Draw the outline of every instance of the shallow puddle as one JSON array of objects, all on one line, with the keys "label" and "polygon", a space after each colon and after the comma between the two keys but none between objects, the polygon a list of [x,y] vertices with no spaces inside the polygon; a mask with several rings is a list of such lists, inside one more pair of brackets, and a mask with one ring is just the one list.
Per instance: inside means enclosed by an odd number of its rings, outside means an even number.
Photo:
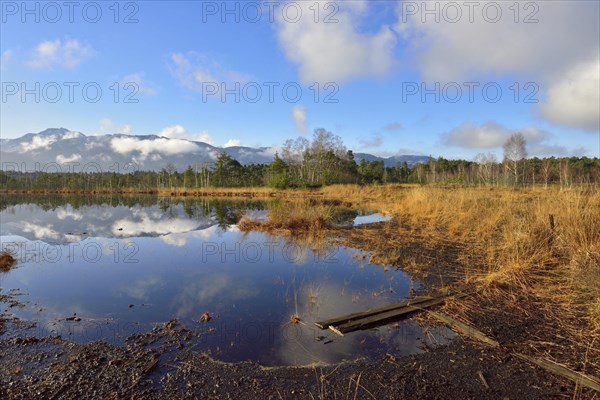
[{"label": "shallow puddle", "polygon": [[[0,285],[4,292],[17,287],[23,294],[18,300],[27,304],[23,308],[0,305],[9,312],[38,325],[26,334],[53,335],[80,342],[99,340],[120,344],[132,334],[148,332],[154,325],[175,319],[194,332],[192,340],[195,350],[209,353],[216,358],[227,361],[251,360],[267,365],[296,365],[317,362],[329,363],[387,354],[402,355],[419,352],[424,346],[447,342],[454,334],[445,329],[433,329],[426,334],[413,322],[405,321],[366,331],[354,332],[340,338],[330,331],[317,328],[313,322],[399,301],[408,296],[411,283],[410,277],[402,271],[370,263],[368,254],[346,247],[333,247],[321,242],[305,242],[253,232],[241,233],[236,224],[244,213],[258,220],[266,218],[268,204],[256,201],[230,201],[204,200],[179,202],[169,199],[89,199],[67,203],[58,199],[31,198],[28,203],[8,197],[3,197],[0,232],[2,248],[11,250],[19,261],[16,269],[0,275]],[[361,224],[382,221],[388,218],[375,213],[350,213],[344,223]],[[203,322],[203,314],[211,319]]]}]

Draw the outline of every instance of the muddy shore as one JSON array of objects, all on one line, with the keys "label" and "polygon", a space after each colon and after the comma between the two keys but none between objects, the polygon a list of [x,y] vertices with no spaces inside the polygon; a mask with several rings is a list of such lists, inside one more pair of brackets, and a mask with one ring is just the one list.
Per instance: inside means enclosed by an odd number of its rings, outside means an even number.
[{"label": "muddy shore", "polygon": [[[18,292],[0,292],[0,332],[23,331],[17,336],[6,335],[0,341],[0,399],[172,399],[289,399],[293,398],[322,399],[596,399],[599,394],[520,359],[515,354],[542,355],[583,373],[600,376],[600,352],[595,348],[584,348],[572,337],[564,337],[564,325],[552,325],[541,307],[507,288],[504,294],[478,294],[459,301],[452,301],[441,307],[443,312],[465,320],[499,342],[501,347],[493,348],[460,336],[447,345],[426,348],[423,353],[402,357],[387,356],[377,359],[366,359],[334,365],[320,365],[266,368],[251,362],[224,363],[196,350],[191,339],[197,334],[174,321],[160,325],[150,332],[130,337],[122,347],[101,342],[75,343],[57,337],[35,338],[27,334],[27,321],[14,320],[10,312],[11,307],[20,307]],[[432,248],[422,245],[423,239],[415,236],[404,244],[401,258],[392,261],[410,270],[410,260],[418,258],[424,267],[412,272],[430,288],[451,285],[456,274],[449,267],[459,265],[457,258],[461,249],[450,245]],[[374,224],[368,227],[347,231],[347,243],[382,254],[395,257],[384,245],[375,249],[368,236],[375,244],[387,224]],[[412,317],[427,327],[437,323],[417,313]]]}]

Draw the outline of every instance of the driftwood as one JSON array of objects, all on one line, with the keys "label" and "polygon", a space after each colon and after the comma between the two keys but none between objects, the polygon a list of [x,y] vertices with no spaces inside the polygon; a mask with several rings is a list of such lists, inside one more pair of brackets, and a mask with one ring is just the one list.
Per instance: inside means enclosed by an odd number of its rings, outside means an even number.
[{"label": "driftwood", "polygon": [[315,322],[315,324],[322,329],[329,329],[342,336],[346,333],[370,327],[376,324],[380,324],[396,318],[401,317],[444,302],[450,296],[458,298],[464,297],[468,294],[458,291],[448,293],[442,293],[430,296],[425,296],[417,297],[383,307],[368,310],[363,312],[355,313],[327,320]]},{"label": "driftwood", "polygon": [[498,347],[499,343],[485,335],[484,333],[468,325],[450,317],[447,315],[435,312],[430,310],[425,310],[433,317],[449,326],[456,331],[470,338],[487,344],[493,347]]},{"label": "driftwood", "polygon": [[598,378],[581,373],[570,369],[565,366],[550,360],[538,357],[531,356],[515,353],[514,355],[519,358],[534,364],[548,371],[568,379],[580,385],[600,392],[600,381]]},{"label": "driftwood", "polygon": [[435,299],[434,297],[428,296],[422,296],[389,305],[383,307],[371,309],[361,312],[351,314],[326,320],[315,322],[315,325],[322,329],[326,329],[332,325],[339,325],[339,324],[384,312],[392,311],[410,305],[418,304]]}]

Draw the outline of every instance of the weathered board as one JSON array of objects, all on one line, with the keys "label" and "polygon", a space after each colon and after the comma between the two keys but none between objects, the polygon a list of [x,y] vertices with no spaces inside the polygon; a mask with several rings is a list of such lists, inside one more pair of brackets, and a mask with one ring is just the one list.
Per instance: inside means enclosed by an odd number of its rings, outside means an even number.
[{"label": "weathered board", "polygon": [[544,358],[536,357],[515,353],[517,357],[532,363],[555,374],[556,374],[573,381],[583,386],[594,390],[600,393],[600,381],[598,378],[581,373],[570,369],[565,366]]},{"label": "weathered board", "polygon": [[315,322],[315,324],[322,329],[328,328],[337,334],[342,336],[346,333],[366,328],[392,320],[421,310],[445,302],[447,298],[452,297],[459,298],[469,295],[463,291],[467,286],[463,286],[452,292],[433,294],[435,295],[417,297],[386,306],[326,320]]},{"label": "weathered board", "polygon": [[448,315],[443,314],[429,310],[426,310],[429,314],[441,322],[446,324],[459,333],[463,334],[463,335],[472,339],[480,341],[489,345],[493,347],[498,347],[499,343],[486,335],[482,332],[468,325],[448,316]]}]

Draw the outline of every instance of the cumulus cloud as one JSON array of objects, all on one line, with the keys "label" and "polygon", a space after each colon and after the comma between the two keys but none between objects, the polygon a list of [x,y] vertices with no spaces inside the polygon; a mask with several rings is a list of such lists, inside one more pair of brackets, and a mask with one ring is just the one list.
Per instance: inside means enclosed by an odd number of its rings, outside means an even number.
[{"label": "cumulus cloud", "polygon": [[79,221],[83,219],[83,217],[82,213],[75,211],[71,205],[67,205],[62,208],[58,209],[56,213],[57,218],[60,220],[64,220],[68,218],[72,218],[74,220]]},{"label": "cumulus cloud", "polygon": [[168,138],[184,139],[202,142],[210,144],[214,144],[213,138],[209,135],[207,131],[203,131],[198,133],[188,134],[186,128],[181,125],[177,124],[177,125],[167,127],[162,130],[157,135]]},{"label": "cumulus cloud", "polygon": [[109,118],[104,118],[99,121],[100,127],[100,133],[106,133],[113,134],[111,133],[127,134],[131,133],[132,129],[131,125],[126,124],[124,125],[120,125],[113,123]]},{"label": "cumulus cloud", "polygon": [[239,146],[241,145],[241,141],[238,139],[230,139],[222,146],[226,148],[229,147]]},{"label": "cumulus cloud", "polygon": [[69,132],[65,132],[62,136],[61,139],[65,140],[78,138],[79,137],[82,135],[80,132],[74,131],[67,131]]},{"label": "cumulus cloud", "polygon": [[135,85],[137,92],[149,96],[153,96],[157,94],[156,90],[147,84],[145,82],[144,78],[144,74],[140,72],[137,72],[126,76],[120,81],[124,85],[131,84]]},{"label": "cumulus cloud", "polygon": [[382,76],[390,70],[393,63],[393,53],[397,38],[390,27],[384,24],[377,33],[361,33],[357,28],[368,16],[368,8],[366,0],[355,1],[336,3],[339,7],[334,17],[338,22],[325,24],[322,20],[315,22],[312,9],[317,6],[322,10],[326,9],[328,1],[308,2],[295,2],[296,6],[301,8],[303,17],[297,22],[286,21],[281,14],[277,15],[277,34],[279,42],[287,58],[298,66],[300,78],[304,83],[317,82],[342,82],[366,76]]},{"label": "cumulus cloud", "polygon": [[191,90],[202,92],[203,88],[203,83],[214,83],[220,88],[222,83],[226,84],[226,88],[233,88],[235,83],[246,84],[249,80],[249,76],[245,74],[226,68],[208,57],[195,52],[189,52],[185,54],[181,53],[172,53],[170,59],[170,66],[171,72],[183,86]]},{"label": "cumulus cloud", "polygon": [[134,158],[134,162],[142,163],[151,155],[174,155],[184,153],[189,153],[199,150],[198,146],[194,143],[186,140],[161,138],[157,139],[139,139],[135,137],[113,137],[110,143],[111,147],[115,152],[126,155],[132,153],[138,154]]},{"label": "cumulus cloud", "polygon": [[530,127],[517,130],[510,129],[496,122],[491,121],[480,125],[470,122],[466,122],[452,130],[443,136],[443,141],[447,144],[465,148],[478,149],[486,149],[502,147],[508,138],[514,133],[519,132],[523,134],[528,143],[539,143],[550,135],[546,132],[534,127]]},{"label": "cumulus cloud", "polygon": [[292,118],[295,124],[297,130],[303,134],[307,133],[307,114],[305,108],[301,106],[295,106],[292,110]]},{"label": "cumulus cloud", "polygon": [[[469,20],[468,8],[459,5],[463,15],[454,23],[451,16],[444,18],[444,3],[436,0],[428,0],[410,5],[418,7],[418,11],[412,15],[407,10],[408,6],[403,3],[398,4],[399,19],[395,29],[409,43],[409,50],[415,51],[423,75],[429,80],[451,81],[471,78],[478,73],[531,73],[538,77],[549,77],[556,73],[560,73],[572,65],[588,58],[591,52],[598,52],[599,2],[536,2],[538,9],[521,7],[518,24],[514,22],[514,3],[487,1],[479,2],[473,13],[473,22]],[[433,15],[424,15],[422,11],[426,8],[432,10],[437,6],[442,16],[438,22]],[[494,17],[495,7],[500,7],[502,15],[497,22],[489,22],[489,16]],[[539,20],[534,23],[523,23],[528,17]]]},{"label": "cumulus cloud", "polygon": [[175,125],[173,126],[167,127],[160,131],[158,135],[163,137],[170,138],[182,138],[184,137],[186,133],[186,129],[181,125]]},{"label": "cumulus cloud", "polygon": [[578,127],[585,130],[595,132],[600,131],[600,57],[594,61],[578,64],[570,70],[559,80],[552,84],[548,91],[547,99],[541,107],[542,114],[549,120],[561,124]]},{"label": "cumulus cloud", "polygon": [[73,69],[92,55],[93,49],[87,44],[83,43],[76,39],[67,38],[63,40],[59,39],[40,42],[32,51],[32,55],[27,64],[32,68],[39,69],[51,68],[57,66],[69,69]]},{"label": "cumulus cloud", "polygon": [[[579,2],[555,1],[520,3],[517,16],[513,2],[478,1],[470,21],[468,8],[462,3],[451,3],[462,11],[461,18],[453,22],[456,11],[444,13],[447,4],[434,0],[421,2],[398,2],[398,22],[394,28],[406,44],[402,51],[410,60],[414,58],[424,80],[445,82],[456,81],[477,81],[512,76],[522,81],[529,80],[535,82],[542,89],[541,96],[547,95],[548,101],[542,108],[542,115],[550,121],[588,130],[598,130],[599,106],[598,72],[599,64],[598,32],[600,28],[600,2]],[[439,17],[437,22],[435,15],[422,13],[425,8],[432,10],[437,8]],[[496,8],[500,8],[501,16],[497,22],[489,22],[496,14]],[[409,7],[418,10],[414,13],[408,12]]]},{"label": "cumulus cloud", "polygon": [[517,129],[510,129],[494,121],[490,121],[483,124],[477,124],[470,122],[466,122],[446,133],[442,135],[442,143],[449,145],[469,149],[500,149],[511,135],[518,132],[523,134],[526,140],[528,152],[531,156],[551,156],[582,155],[586,153],[585,149],[580,147],[572,149],[559,145],[548,143],[554,137],[550,132],[534,127],[528,127]]},{"label": "cumulus cloud", "polygon": [[74,153],[70,156],[65,156],[61,154],[57,155],[56,158],[56,162],[59,164],[70,163],[80,161],[83,157],[79,154]]},{"label": "cumulus cloud", "polygon": [[48,136],[34,136],[30,142],[21,143],[21,152],[26,152],[41,149],[49,149],[51,145],[57,141],[58,139],[56,135],[52,135]]}]

